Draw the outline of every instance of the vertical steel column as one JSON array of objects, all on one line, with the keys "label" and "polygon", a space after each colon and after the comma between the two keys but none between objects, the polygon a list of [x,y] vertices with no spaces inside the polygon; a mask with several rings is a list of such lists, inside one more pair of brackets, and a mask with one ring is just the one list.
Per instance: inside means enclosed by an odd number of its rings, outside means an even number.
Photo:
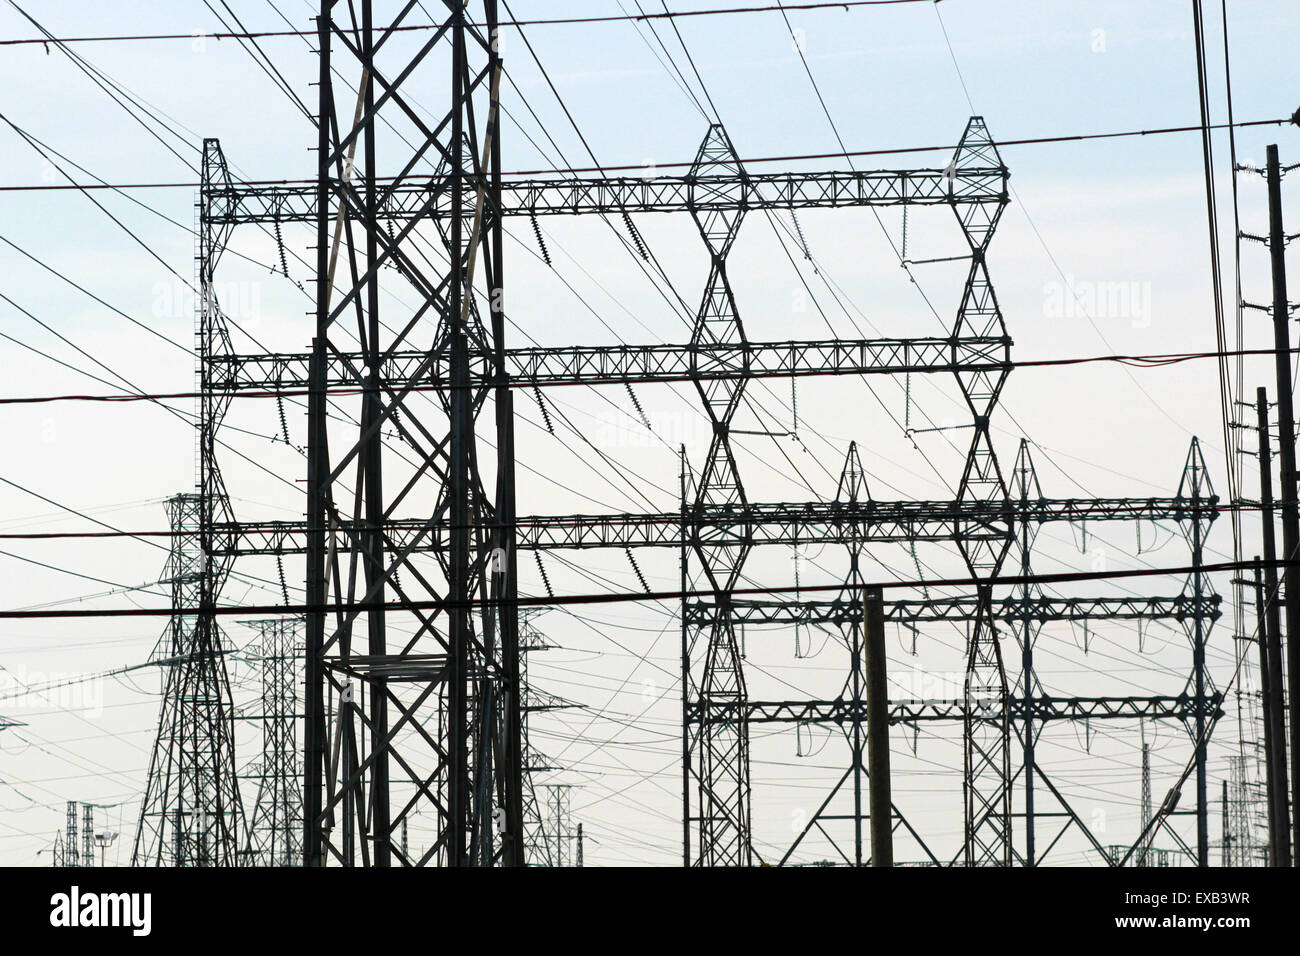
[{"label": "vertical steel column", "polygon": [[[1010,740],[1008,686],[994,618],[992,585],[976,584],[977,609],[967,648],[963,733],[964,859],[967,866],[1012,864]],[[987,271],[985,255],[1006,201],[1006,169],[981,117],[971,117],[948,169],[949,201],[968,241],[971,264],[954,328],[953,336],[1006,336],[1006,328]],[[1008,372],[956,372],[956,379],[974,420],[974,434],[957,494],[959,500],[1007,500],[1007,488],[992,445],[989,420]],[[972,577],[996,577],[1015,534],[1010,516],[1003,521],[956,528],[957,545]],[[1002,201],[989,210],[984,204],[963,202],[956,189],[959,171],[987,170],[987,178],[1002,181]]]},{"label": "vertical steel column", "polygon": [[880,588],[866,589],[863,596],[866,642],[868,733],[870,781],[871,862],[873,867],[892,867],[894,863],[892,832],[893,819],[891,793],[892,789],[889,742],[887,663],[883,595]]},{"label": "vertical steel column", "polygon": [[[1040,730],[1033,717],[1033,701],[1039,690],[1033,659],[1034,646],[1042,626],[1033,612],[1034,605],[1042,596],[1042,588],[1028,580],[1032,572],[1031,553],[1038,531],[1037,523],[1025,519],[1019,526],[1020,573],[1024,581],[1020,590],[1021,612],[1019,617],[1021,652],[1020,694],[1024,711],[1022,741],[1025,806],[1025,867],[1037,865],[1035,819],[1036,739]],[[1023,505],[1044,497],[1026,439],[1022,439],[1013,470],[1011,495]]]},{"label": "vertical steel column", "polygon": [[[1208,632],[1203,615],[1197,614],[1183,624],[1191,641],[1193,654],[1191,682],[1194,698],[1193,734],[1196,784],[1197,854],[1198,866],[1209,866],[1207,751],[1205,733],[1209,716],[1205,707],[1206,694],[1212,687],[1206,665],[1206,648]],[[1184,590],[1190,588],[1195,608],[1201,605],[1208,583],[1202,570],[1204,539],[1209,522],[1201,513],[1207,499],[1214,495],[1198,440],[1193,438],[1178,490],[1178,497],[1187,501],[1192,513],[1179,524],[1191,549],[1193,571]]]},{"label": "vertical steel column", "polygon": [[331,173],[331,136],[337,124],[331,74],[332,4],[324,1],[317,22],[318,85],[316,215],[316,309],[308,381],[307,551],[305,573],[305,647],[303,837],[304,866],[324,866],[326,861],[323,832],[327,750],[325,699],[326,676],[324,669],[327,582],[326,578],[327,478],[329,472],[326,423],[326,353],[332,285],[330,260],[332,196]]},{"label": "vertical steel column", "polygon": [[[358,130],[363,148],[363,207],[359,219],[364,235],[364,263],[369,275],[364,279],[365,321],[358,330],[364,358],[358,463],[358,478],[365,501],[364,523],[358,530],[358,545],[368,601],[366,611],[369,655],[380,660],[387,654],[386,615],[386,565],[383,523],[385,515],[383,476],[384,438],[381,415],[380,378],[383,357],[380,340],[379,230],[377,177],[381,175],[376,156],[375,80],[373,3],[363,0],[361,7],[360,56],[364,110]],[[391,839],[389,775],[387,679],[381,671],[372,675],[369,687],[362,685],[363,698],[368,690],[371,765],[369,812],[372,816],[374,865],[383,868],[391,863]]]},{"label": "vertical steel column", "polygon": [[493,596],[497,603],[502,679],[501,725],[497,735],[503,746],[503,764],[496,796],[504,812],[503,863],[519,867],[526,864],[524,845],[524,772],[523,695],[516,550],[516,494],[513,392],[506,369],[505,349],[504,258],[504,232],[501,202],[502,143],[500,132],[499,79],[502,68],[497,1],[485,0],[485,19],[489,26],[489,60],[493,78],[488,133],[491,145],[490,182],[485,193],[484,212],[489,218],[490,249],[484,264],[489,297],[492,343],[498,386],[495,393],[497,441],[497,537],[493,551]]},{"label": "vertical steel column", "polygon": [[[699,704],[695,741],[687,741],[685,764],[698,775],[698,855],[693,862],[705,866],[747,866],[751,861],[751,820],[748,723],[741,707],[747,698],[742,662],[732,617],[731,595],[751,546],[749,532],[710,524],[697,513],[704,507],[721,505],[744,511],[748,505],[730,443],[731,422],[741,398],[745,379],[701,379],[720,368],[749,369],[749,352],[726,272],[726,259],[744,217],[743,203],[751,188],[733,146],[721,125],[711,125],[692,167],[688,206],[711,255],[710,273],[692,335],[691,372],[713,427],[712,442],[697,485],[690,525],[691,544],[716,603],[716,616],[706,633],[690,633],[687,639],[687,692],[693,692]],[[706,177],[728,176],[725,186],[707,182]],[[692,760],[692,746],[698,753],[698,761]]]}]

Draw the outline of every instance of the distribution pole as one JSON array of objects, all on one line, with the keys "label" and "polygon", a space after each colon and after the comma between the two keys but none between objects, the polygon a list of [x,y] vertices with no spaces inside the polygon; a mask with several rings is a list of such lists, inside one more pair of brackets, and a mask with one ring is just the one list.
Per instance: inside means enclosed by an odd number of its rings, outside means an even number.
[{"label": "distribution pole", "polygon": [[1221,866],[1229,867],[1234,865],[1234,858],[1231,850],[1232,838],[1229,822],[1230,818],[1229,807],[1229,794],[1228,781],[1224,778],[1221,789],[1221,823],[1222,833],[1221,856]]},{"label": "distribution pole", "polygon": [[1261,511],[1264,553],[1263,579],[1256,570],[1257,604],[1263,611],[1258,614],[1257,635],[1261,650],[1261,685],[1263,700],[1265,743],[1265,760],[1270,828],[1270,857],[1275,866],[1290,866],[1290,825],[1287,806],[1287,785],[1286,746],[1281,647],[1281,630],[1274,518],[1268,412],[1266,390],[1261,386],[1257,391],[1257,419],[1259,436],[1259,463],[1261,478]]},{"label": "distribution pole", "polygon": [[[1300,716],[1300,586],[1293,586],[1295,563],[1300,543],[1300,516],[1297,511],[1296,455],[1289,326],[1289,308],[1285,270],[1285,233],[1283,227],[1281,196],[1281,175],[1277,145],[1268,145],[1266,170],[1269,206],[1269,240],[1273,285],[1273,307],[1279,436],[1280,490],[1283,536],[1283,596],[1286,620],[1288,666],[1287,673],[1291,727],[1294,736]],[[1300,838],[1300,749],[1293,740],[1290,756],[1292,839]],[[1293,858],[1300,858],[1300,846],[1293,845]]]},{"label": "distribution pole", "polygon": [[893,867],[890,759],[888,732],[888,694],[883,596],[880,588],[870,588],[865,591],[866,659],[868,726],[867,730],[870,802],[871,862],[873,867]]}]

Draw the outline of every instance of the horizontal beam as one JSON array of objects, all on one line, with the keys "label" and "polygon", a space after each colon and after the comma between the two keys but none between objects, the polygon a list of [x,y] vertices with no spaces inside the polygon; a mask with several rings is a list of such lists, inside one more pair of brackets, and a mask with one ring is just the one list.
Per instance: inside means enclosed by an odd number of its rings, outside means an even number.
[{"label": "horizontal beam", "polygon": [[[1010,371],[1010,337],[940,338],[942,337],[766,342],[711,346],[705,351],[689,345],[637,345],[507,349],[504,362],[512,383],[522,386],[615,384],[713,379],[766,378],[817,375]],[[212,390],[220,392],[304,390],[308,384],[309,353],[212,356],[208,363]],[[441,363],[427,367],[428,351],[404,350],[390,354],[380,368],[380,382],[394,388],[412,384],[446,388],[450,371]],[[359,352],[331,354],[326,363],[326,388],[359,388],[363,383],[366,360]],[[489,354],[471,353],[471,375],[484,382],[492,372]]]},{"label": "horizontal beam", "polygon": [[[963,204],[1000,204],[1008,201],[1007,170],[1003,167],[956,168],[951,176],[941,169],[747,173],[743,175],[675,176],[648,175],[628,177],[554,177],[504,180],[501,186],[502,212],[507,216],[526,216],[695,211],[831,208],[875,206]],[[217,226],[253,223],[316,222],[317,191],[314,184],[268,185],[216,184],[203,193],[205,220]],[[393,222],[449,217],[452,191],[446,176],[391,184],[380,192],[377,218]],[[466,176],[465,195],[475,195],[478,181]]]},{"label": "horizontal beam", "polygon": [[[1008,712],[1013,720],[1023,721],[1028,713],[1034,721],[1098,719],[1186,719],[1195,716],[1197,701],[1192,695],[1141,697],[1037,697],[1032,699],[1028,710],[1022,699],[1012,697],[1008,702]],[[794,723],[841,724],[866,720],[866,704],[844,699],[830,700],[721,702],[707,705],[695,699],[687,704],[686,723],[733,724],[742,716],[747,723]],[[888,707],[890,724],[909,724],[925,722],[963,722],[967,705],[961,700],[893,700]],[[1218,693],[1204,696],[1201,702],[1207,715],[1213,718],[1220,715],[1222,695]]]},{"label": "horizontal beam", "polygon": [[[1212,498],[1038,499],[776,503],[700,506],[687,512],[550,516],[522,516],[516,520],[517,548],[524,550],[699,546],[705,548],[744,545],[796,545],[815,541],[826,543],[885,542],[975,540],[1005,540],[1016,524],[1061,521],[1159,520],[1172,521],[1211,521],[1218,516],[1217,496]],[[222,556],[305,554],[307,527],[303,521],[221,522],[213,526],[213,555]],[[436,525],[430,532],[427,519],[391,519],[384,527],[389,551],[435,552],[445,550],[446,525]],[[340,527],[340,540],[355,530],[349,523]]]},{"label": "horizontal beam", "polygon": [[[1220,597],[1216,595],[1198,598],[1191,595],[1172,597],[1099,597],[1077,598],[1043,597],[1027,601],[1017,597],[1008,597],[995,604],[994,611],[1000,619],[1011,621],[1030,620],[1041,623],[1055,621],[1134,620],[1191,620],[1197,618],[1216,620],[1220,615]],[[748,626],[810,624],[844,625],[863,621],[862,602],[845,599],[825,600],[780,601],[738,599],[731,602],[731,622]],[[975,620],[979,602],[975,596],[936,596],[929,600],[900,600],[885,602],[885,621],[895,623],[966,622]],[[711,602],[693,601],[687,604],[686,623],[698,626],[707,625],[716,618],[717,605]]]}]

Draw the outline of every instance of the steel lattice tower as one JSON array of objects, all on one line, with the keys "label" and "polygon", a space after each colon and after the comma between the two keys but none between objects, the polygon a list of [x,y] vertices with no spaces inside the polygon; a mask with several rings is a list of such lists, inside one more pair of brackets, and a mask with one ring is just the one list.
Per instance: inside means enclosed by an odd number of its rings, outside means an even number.
[{"label": "steel lattice tower", "polygon": [[[688,716],[684,730],[684,849],[686,865],[745,866],[751,862],[751,836],[748,726],[744,711],[746,688],[736,630],[730,616],[731,596],[751,546],[743,534],[708,520],[708,510],[746,513],[747,501],[731,445],[730,430],[747,378],[699,378],[694,381],[712,426],[712,440],[696,481],[687,515],[692,529],[689,547],[683,540],[682,575],[691,580],[690,557],[694,557],[718,607],[713,621],[701,629],[682,622],[683,704],[698,703],[697,717]],[[710,270],[691,338],[692,371],[707,375],[730,362],[744,365],[747,341],[726,272],[726,259],[744,218],[749,190],[748,178],[722,126],[712,124],[695,158],[687,205],[710,255]],[[700,179],[721,178],[723,186],[699,184]],[[718,197],[727,201],[719,208],[703,204]],[[698,834],[691,851],[693,826]]]},{"label": "steel lattice tower", "polygon": [[132,866],[237,866],[239,833],[244,823],[235,770],[233,712],[221,633],[212,614],[181,612],[213,607],[211,566],[205,559],[200,530],[209,507],[200,494],[175,495],[166,503],[173,536],[167,571],[175,611],[154,655],[164,664],[164,684],[160,718],[132,853]]},{"label": "steel lattice tower", "polygon": [[549,765],[547,757],[530,743],[529,726],[531,714],[567,704],[557,702],[539,691],[529,677],[529,659],[535,653],[547,650],[553,646],[535,624],[535,618],[545,609],[525,609],[520,612],[519,625],[521,720],[521,735],[523,759],[523,838],[525,858],[528,865],[555,866],[547,833],[547,826],[538,792],[537,776],[559,768]]},{"label": "steel lattice tower", "polygon": [[[444,0],[440,27],[414,45],[393,39],[415,4],[376,24],[372,0],[348,6],[324,0],[318,22],[320,97],[316,199],[317,305],[310,378],[309,427],[306,670],[305,858],[308,865],[522,864],[522,810],[513,516],[514,483],[512,405],[502,355],[504,320],[497,102],[501,76],[495,0],[482,2],[473,23],[465,3]],[[344,331],[350,323],[361,345],[357,363],[348,365],[346,389],[360,391],[359,429],[350,436],[327,426],[328,364],[351,345]],[[416,377],[439,376],[445,384],[431,412],[409,396],[414,380],[397,384],[382,373],[392,353],[412,347],[421,351]],[[418,539],[446,544],[438,567],[414,562],[413,543],[397,545],[388,528],[401,511],[422,516]],[[398,837],[403,819],[422,810],[436,822],[436,837],[422,859],[402,858]],[[385,230],[380,213],[395,192],[417,183],[428,190],[427,204],[393,233]],[[435,202],[446,207],[439,233],[448,264],[431,261],[415,240],[416,227]],[[432,125],[408,103],[404,90],[432,84],[449,91],[450,109]],[[420,462],[411,472],[385,472],[385,429],[396,429]],[[409,309],[381,298],[380,277],[392,265],[417,303]],[[498,450],[494,479],[485,481],[478,441],[482,428]],[[471,376],[471,354],[488,357],[486,375]],[[344,90],[350,78],[360,91],[354,110]],[[339,584],[359,580],[358,594]],[[472,602],[502,602],[479,611]],[[498,830],[493,807],[504,810]]]},{"label": "steel lattice tower", "polygon": [[92,804],[82,803],[82,817],[81,832],[82,846],[81,853],[83,866],[94,866],[95,862],[94,844],[94,808]]},{"label": "steel lattice tower", "polygon": [[[1194,748],[1196,804],[1199,809],[1207,806],[1208,764],[1206,729],[1211,716],[1206,705],[1207,695],[1214,690],[1206,663],[1206,650],[1209,627],[1204,619],[1198,617],[1182,622],[1192,649],[1192,672],[1187,686],[1194,705],[1188,724]],[[1199,568],[1203,563],[1204,540],[1211,520],[1194,512],[1178,523],[1191,550],[1194,570],[1187,579],[1183,592],[1195,601],[1213,590],[1207,577]],[[1195,501],[1213,497],[1213,491],[1198,440],[1193,438],[1178,491],[1178,497]],[[1197,858],[1199,866],[1209,866],[1208,813],[1200,813],[1197,817]]]},{"label": "steel lattice tower", "polygon": [[72,867],[77,867],[82,865],[80,858],[80,848],[78,834],[78,805],[76,801],[67,801],[66,808],[66,822],[63,843],[63,866]]},{"label": "steel lattice tower", "polygon": [[547,784],[543,787],[548,791],[547,810],[544,835],[550,867],[566,867],[574,865],[573,855],[569,846],[576,838],[571,819],[571,796],[572,784]]},{"label": "steel lattice tower", "polygon": [[260,724],[262,737],[261,758],[256,775],[258,787],[250,813],[247,845],[252,860],[262,866],[294,867],[302,864],[302,827],[301,769],[297,727],[302,709],[297,688],[301,680],[300,621],[292,617],[255,622],[259,637],[254,647],[261,670]]}]

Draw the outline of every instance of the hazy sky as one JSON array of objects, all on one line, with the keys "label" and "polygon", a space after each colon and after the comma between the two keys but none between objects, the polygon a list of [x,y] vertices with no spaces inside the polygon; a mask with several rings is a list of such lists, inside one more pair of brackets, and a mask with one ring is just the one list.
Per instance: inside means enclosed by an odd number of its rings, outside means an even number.
[{"label": "hazy sky", "polygon": [[[983,114],[995,138],[1016,139],[1190,125],[1199,122],[1191,3],[947,1],[788,14],[837,131],[850,151],[954,144],[971,113]],[[1014,193],[988,257],[1018,359],[1198,351],[1215,347],[1200,138],[1183,134],[1004,148]],[[178,275],[193,279],[194,189],[184,187],[86,195],[72,192],[0,192],[0,324],[5,396],[111,390],[55,361],[155,393],[192,389],[194,316]],[[76,53],[150,105],[158,121],[138,124],[55,48],[5,47],[0,55],[0,184],[39,185],[66,181],[12,126],[45,143],[79,181],[190,184],[201,138],[218,137],[237,177],[253,180],[311,177],[314,130],[235,41],[191,40],[78,44]],[[572,815],[586,826],[588,862],[670,864],[681,858],[677,606],[616,604],[578,615],[556,609],[538,621],[556,647],[531,660],[539,687],[583,706],[538,718],[532,743],[568,770],[547,779],[575,784]],[[1014,372],[993,425],[1004,469],[1028,436],[1047,496],[1173,495],[1192,435],[1199,435],[1219,494],[1228,492],[1214,363],[1195,362],[1153,371],[1101,364]],[[783,434],[738,438],[740,465],[752,501],[832,498],[848,442],[857,440],[875,498],[948,498],[959,477],[970,421],[951,380],[756,383],[735,427]],[[749,215],[729,264],[739,310],[752,340],[946,334],[960,300],[961,267],[918,264],[911,284],[890,247],[904,240],[898,210],[802,212],[794,268],[776,237],[796,228],[788,216]],[[67,799],[98,803],[99,822],[123,834],[108,858],[127,862],[158,711],[159,674],[149,670],[80,684],[54,702],[0,693],[0,713],[27,725],[0,732],[0,862],[45,863]],[[156,405],[63,404],[4,406],[0,531],[88,530],[58,504],[133,531],[165,529],[164,499],[194,485],[194,429]],[[676,509],[679,443],[698,467],[708,435],[693,388],[657,386],[637,390],[654,432],[645,431],[625,390],[562,390],[553,401],[568,423],[548,434],[535,403],[519,395],[520,513]],[[529,27],[526,34],[601,165],[689,161],[707,129],[697,80],[670,26],[623,23]],[[510,222],[508,311],[523,332],[545,344],[686,341],[690,329],[601,222],[543,220],[554,270],[543,265],[528,222]],[[839,146],[779,13],[680,19],[676,25],[736,148],[744,158],[834,152]],[[159,606],[166,588],[104,594],[160,580],[166,552],[136,541],[7,542],[0,558],[0,607]],[[1190,655],[1182,631],[1109,624],[1090,634],[1064,624],[1043,631],[1039,675],[1050,694],[1179,693]],[[1049,730],[1042,761],[1104,843],[1131,842],[1137,830],[1139,728],[1116,724]],[[846,749],[836,730],[754,729],[754,840],[764,859],[780,854],[837,777]],[[50,673],[88,675],[145,661],[159,634],[153,619],[0,624],[0,664],[14,680],[39,685]],[[290,278],[271,274],[280,252],[270,234],[243,229],[230,246],[264,266],[227,256],[222,278],[242,284],[226,303],[256,335],[286,351],[308,348],[308,231],[284,230]],[[1297,109],[1293,50],[1300,13],[1291,3],[1229,2],[1235,119],[1274,120]],[[960,841],[960,749],[950,731],[909,736],[894,737],[898,805],[949,856]],[[505,167],[544,169],[555,156],[521,94],[570,165],[591,161],[516,32],[506,31]],[[1188,556],[1177,527],[1050,525],[1039,536],[1037,571],[1182,565]],[[751,696],[766,699],[833,695],[842,682],[844,651],[831,634],[770,631],[746,635]],[[206,2],[48,3],[19,3],[56,36],[221,31]],[[927,678],[960,671],[963,634],[941,628],[890,637],[895,696],[922,696]],[[636,224],[693,311],[709,265],[694,224],[685,216],[640,216]],[[270,402],[231,413],[230,445],[290,479],[306,476],[301,457],[283,444]],[[622,553],[580,552],[547,558],[556,593],[640,588]],[[236,512],[246,516],[299,516],[301,496],[235,460],[226,473]],[[955,255],[962,240],[949,209],[908,213],[907,254],[915,260]],[[228,0],[247,29],[310,28],[310,0]],[[314,109],[316,61],[302,38],[261,41],[298,96]],[[1180,727],[1149,727],[1156,803],[1191,752]],[[636,0],[512,1],[518,18],[636,13]],[[1234,279],[1228,136],[1214,137],[1230,324]],[[1300,158],[1295,127],[1253,127],[1237,133],[1238,160],[1262,165],[1266,143],[1279,142],[1284,164]],[[224,594],[232,602],[278,601],[274,564],[252,562]],[[1214,738],[1211,797],[1239,746],[1235,698]],[[1226,118],[1219,5],[1208,4],[1214,121]],[[1266,250],[1248,242],[1242,252],[1243,298],[1269,301]],[[797,561],[803,583],[834,581],[844,555],[813,543]],[[1264,180],[1239,177],[1242,230],[1266,231]],[[757,583],[789,583],[797,566],[787,548],[746,565]],[[1233,669],[1232,613],[1214,628],[1210,662],[1221,688]],[[676,552],[637,555],[651,587],[677,587]],[[858,168],[944,166],[946,153],[860,158]],[[878,569],[914,578],[914,555],[897,546],[874,551]],[[0,5],[0,37],[31,37],[36,30],[8,3]],[[256,669],[234,664],[237,703],[257,696]],[[1247,346],[1271,344],[1266,316],[1245,312]],[[1227,518],[1215,525],[1208,560],[1232,556]],[[430,83],[413,94],[431,112],[442,110],[447,86]],[[1269,362],[1246,363],[1245,391],[1272,382]],[[257,728],[241,723],[239,765],[257,757]],[[1095,863],[1074,834],[1051,859]],[[1158,577],[1132,585],[1144,593],[1178,594],[1182,581]],[[951,549],[921,549],[916,559],[939,571],[952,564]],[[306,441],[302,409],[289,407],[291,442]],[[806,863],[835,855],[823,840],[796,857]],[[531,560],[521,568],[521,588],[542,590]],[[675,11],[725,6],[713,0],[676,0]],[[1259,478],[1249,460],[1241,472],[1248,496]],[[232,643],[246,646],[252,631],[230,624]],[[301,585],[301,565],[285,565],[291,586]],[[584,439],[615,463],[596,462]]]}]

